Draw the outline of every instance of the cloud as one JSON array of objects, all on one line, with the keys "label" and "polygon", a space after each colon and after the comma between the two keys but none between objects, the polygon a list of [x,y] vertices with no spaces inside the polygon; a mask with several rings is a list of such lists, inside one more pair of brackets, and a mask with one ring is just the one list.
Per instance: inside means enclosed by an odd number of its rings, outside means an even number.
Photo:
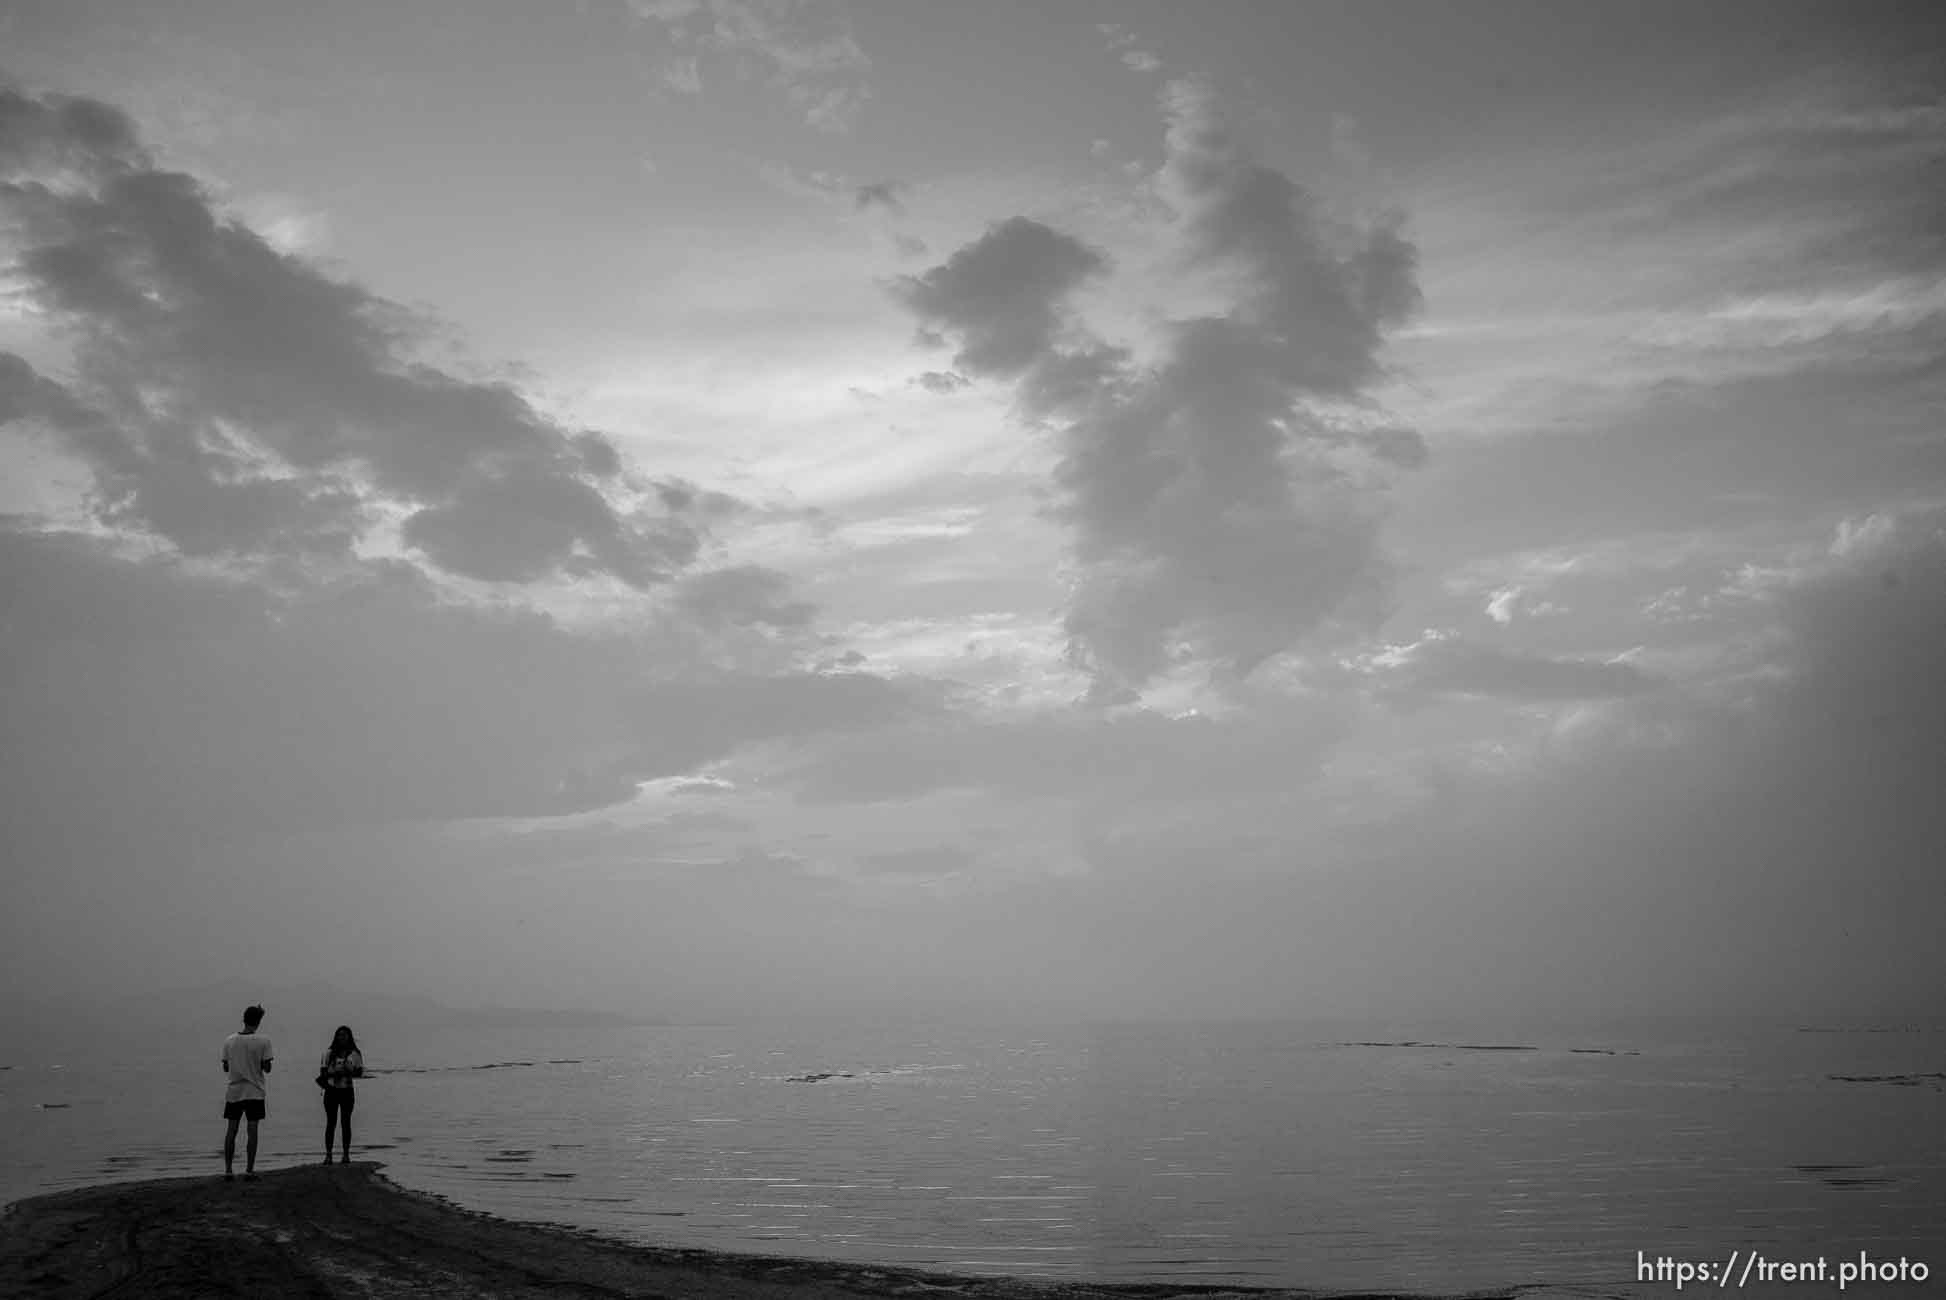
[{"label": "cloud", "polygon": [[8,174],[43,171],[82,177],[98,177],[109,171],[144,165],[148,161],[132,121],[117,108],[92,99],[64,96],[32,97],[10,87],[0,86],[0,164]]},{"label": "cloud", "polygon": [[[1738,408],[1741,387],[1750,379],[1803,377],[1814,394],[1830,372],[1876,373],[1868,405],[1878,411],[1897,404],[1946,341],[1939,286],[1946,255],[1927,178],[1942,158],[1936,94],[1860,68],[1832,65],[1810,80],[1763,86],[1730,115],[1689,119],[1603,147],[1467,158],[1436,186],[1422,186],[1417,218],[1439,276],[1433,287],[1445,318],[1409,350],[1415,376],[1435,398],[1415,415],[1420,423],[1494,434],[1610,428],[1650,420],[1671,386],[1695,386],[1714,413]],[[1525,232],[1517,247],[1498,236],[1513,225]],[[1785,431],[1817,419],[1780,421]],[[1776,444],[1769,434],[1744,449]]]},{"label": "cloud", "polygon": [[781,761],[766,778],[814,803],[895,803],[949,791],[972,791],[1012,798],[1092,805],[1119,816],[1129,808],[1190,803],[1299,788],[1306,782],[1358,712],[1354,700],[1266,700],[1258,710],[1219,718],[1194,714],[1174,717],[1141,708],[1109,713],[1066,709],[1023,717],[985,716],[963,711],[915,716],[894,726],[835,735]]},{"label": "cloud", "polygon": [[[862,672],[810,629],[816,611],[778,571],[749,563],[697,568],[707,530],[745,511],[736,499],[682,479],[636,475],[607,436],[550,419],[509,383],[454,374],[417,358],[422,326],[401,308],[278,249],[220,210],[196,178],[158,169],[125,115],[96,101],[0,93],[0,202],[18,251],[13,284],[69,348],[62,374],[0,352],[0,426],[58,442],[92,471],[85,534],[18,519],[0,530],[0,576],[9,594],[0,645],[9,690],[0,756],[10,859],[44,873],[98,849],[88,871],[126,872],[132,843],[209,841],[400,822],[570,815],[627,803],[646,781],[683,777],[749,746],[902,720],[935,707],[926,689]],[[590,577],[630,587],[626,619],[594,623],[559,584]],[[575,614],[568,623],[523,602],[545,601]]]},{"label": "cloud", "polygon": [[1096,23],[1096,30],[1107,39],[1107,46],[1112,53],[1119,51],[1124,68],[1135,68],[1136,72],[1153,72],[1162,66],[1162,60],[1149,51],[1133,48],[1140,37],[1119,23]]},{"label": "cloud", "polygon": [[1814,348],[1826,355],[1848,338],[1857,338],[1860,346],[1880,345],[1920,332],[1946,314],[1946,279],[1935,273],[1900,276],[1811,292],[1742,294],[1699,311],[1692,309],[1671,312],[1645,326],[1632,340],[1646,346],[1674,349],[1716,348],[1728,352],[1767,352],[1790,357],[1793,349]]},{"label": "cloud", "polygon": [[993,225],[985,234],[921,276],[900,276],[891,291],[928,329],[951,331],[962,340],[953,364],[970,374],[1004,378],[1017,376],[1051,352],[1061,333],[1063,301],[1076,287],[1107,270],[1107,259],[1078,240],[1028,218],[1015,217]]},{"label": "cloud", "polygon": [[1387,688],[1407,692],[1485,696],[1529,700],[1619,699],[1655,688],[1656,680],[1630,663],[1614,660],[1565,659],[1506,650],[1472,641],[1451,633],[1431,633],[1416,643],[1386,649],[1374,658]]},{"label": "cloud", "polygon": [[863,86],[847,86],[816,88],[793,86],[790,98],[803,109],[806,122],[816,129],[833,134],[848,133],[873,97],[871,88]]},{"label": "cloud", "polygon": [[[1515,923],[1533,934],[1514,961],[1480,968],[1511,993],[1523,979],[1557,979],[1562,1001],[1681,1008],[1704,989],[1715,1006],[1897,1007],[1923,1004],[1944,976],[1938,946],[1923,940],[1945,922],[1946,823],[1936,789],[1946,762],[1946,682],[1936,652],[1946,631],[1946,514],[1934,507],[1882,513],[1840,529],[1827,555],[1793,566],[1765,589],[1772,625],[1720,679],[1581,706],[1564,715],[1535,765],[1501,773],[1452,771],[1440,797],[1384,834],[1384,842],[1441,844],[1423,870],[1456,924]],[[1467,874],[1491,879],[1489,889],[1457,885]],[[1457,872],[1455,887],[1439,887],[1436,875]]]},{"label": "cloud", "polygon": [[782,630],[803,628],[812,620],[816,608],[808,602],[792,599],[790,579],[778,572],[751,564],[691,575],[682,582],[676,594],[677,607],[692,618],[707,625],[722,625],[766,627]]},{"label": "cloud", "polygon": [[330,277],[220,212],[195,177],[158,169],[140,147],[133,125],[114,108],[94,101],[0,91],[0,209],[18,237],[14,291],[72,342],[72,381],[43,377],[16,356],[4,362],[10,420],[36,418],[94,469],[97,518],[114,527],[153,530],[189,555],[344,554],[386,513],[403,515],[402,538],[448,572],[489,581],[524,582],[555,575],[610,577],[640,589],[665,581],[695,558],[702,527],[653,484],[624,483],[615,447],[601,435],[562,428],[506,383],[461,378],[415,359],[408,313],[352,283]]},{"label": "cloud", "polygon": [[693,55],[678,55],[661,59],[655,66],[658,79],[664,87],[679,94],[697,95],[703,92],[703,82],[699,57]]},{"label": "cloud", "polygon": [[1765,525],[1784,513],[1814,519],[1837,502],[1855,504],[1906,500],[1946,476],[1946,439],[1939,438],[1933,412],[1946,397],[1946,372],[1935,363],[1904,360],[1893,356],[1797,365],[1793,371],[1711,381],[1667,380],[1620,409],[1560,428],[1481,439],[1448,439],[1410,498],[1413,528],[1430,535],[1463,527],[1468,544],[1483,549],[1521,549],[1653,532],[1713,534]]},{"label": "cloud", "polygon": [[[1809,239],[1796,274],[1821,278],[1832,271],[1936,270],[1941,247],[1923,168],[1939,162],[1945,117],[1937,102],[1912,103],[1907,88],[1830,73],[1811,80],[1779,87],[1761,103],[1646,147],[1623,168],[1584,177],[1584,197],[1603,203],[1607,223],[1625,234],[1689,224],[1761,229],[1783,226]],[[1832,195],[1845,194],[1850,201],[1833,207]],[[1773,269],[1789,275],[1793,269],[1781,262]]]},{"label": "cloud", "polygon": [[950,846],[940,846],[866,855],[858,863],[868,874],[901,878],[931,879],[951,875],[964,870],[973,863],[973,856],[964,849]]},{"label": "cloud", "polygon": [[758,76],[793,104],[812,128],[833,133],[848,132],[873,95],[863,78],[871,63],[856,40],[843,10],[825,0],[633,0],[630,7],[639,20],[660,26],[678,50],[690,51],[658,64],[663,82],[684,93],[700,93],[704,83],[703,61],[707,59],[738,79]]},{"label": "cloud", "polygon": [[897,182],[880,182],[858,185],[854,193],[855,207],[862,211],[873,206],[880,206],[895,214],[904,211],[897,195],[902,187]]},{"label": "cloud", "polygon": [[1355,230],[1326,222],[1307,193],[1284,174],[1256,162],[1207,89],[1178,81],[1165,92],[1168,154],[1157,187],[1174,212],[1177,257],[1184,269],[1217,276],[1230,288],[1227,311],[1168,321],[1157,362],[1138,369],[1128,350],[1096,339],[1068,318],[1065,298],[1107,268],[1106,260],[1072,237],[1020,216],[996,226],[930,272],[901,281],[897,293],[929,333],[958,339],[955,365],[968,373],[1015,379],[1023,415],[1059,422],[1061,517],[1072,528],[1078,579],[1066,618],[1071,658],[1092,675],[1099,699],[1121,698],[1186,662],[1241,675],[1331,624],[1370,628],[1383,610],[1389,569],[1377,542],[1382,505],[1361,457],[1393,466],[1417,464],[1425,450],[1415,434],[1349,411],[1368,402],[1385,333],[1417,310],[1416,255],[1393,219]]},{"label": "cloud", "polygon": [[605,866],[651,866],[677,857],[689,861],[717,850],[723,836],[741,834],[752,829],[747,821],[721,812],[685,810],[654,821],[627,824],[607,819],[508,831],[497,825],[456,828],[415,828],[405,833],[439,838],[464,847],[476,876],[500,876],[504,868],[526,869],[556,880],[578,869]]},{"label": "cloud", "polygon": [[696,557],[700,542],[694,529],[683,521],[665,520],[653,525],[624,522],[601,493],[585,479],[535,464],[470,474],[447,502],[418,510],[403,522],[403,540],[449,572],[492,582],[530,582],[556,575],[575,577],[606,575],[643,589],[666,580]]},{"label": "cloud", "polygon": [[[733,784],[713,778],[696,778],[677,781],[670,786],[668,793],[676,797],[719,797],[733,794],[736,788]],[[733,819],[735,825],[740,827],[748,824],[739,819]]]},{"label": "cloud", "polygon": [[[576,633],[536,611],[449,603],[402,563],[278,595],[256,584],[198,574],[174,559],[127,560],[102,541],[69,535],[0,530],[0,572],[9,594],[0,660],[12,689],[5,703],[6,818],[21,853],[81,829],[112,807],[116,824],[221,835],[251,828],[300,828],[404,820],[561,815],[628,801],[641,781],[687,774],[752,742],[892,723],[932,708],[918,689],[860,672],[740,672],[709,668],[683,653],[686,642],[652,626],[628,633]],[[773,574],[739,568],[693,579],[678,593],[684,619],[793,627],[808,611],[785,598]]]},{"label": "cloud", "polygon": [[673,22],[686,19],[703,9],[703,0],[628,0],[628,6],[640,19]]},{"label": "cloud", "polygon": [[[1350,1015],[1471,1016],[1487,1005],[1508,1016],[1775,1014],[1781,1005],[1804,1017],[1937,1015],[1946,962],[1933,937],[1946,922],[1946,815],[1936,791],[1946,764],[1946,679],[1936,663],[1946,624],[1946,513],[1919,508],[1853,521],[1825,554],[1794,564],[1765,590],[1770,623],[1750,644],[1757,658],[1701,680],[1577,701],[1556,696],[1545,728],[1482,745],[1473,727],[1422,750],[1363,728],[1281,786],[1205,782],[1097,803],[1090,818],[1072,816],[1088,871],[1035,891],[1031,911],[1054,933],[1104,936],[1103,952],[1089,951],[1127,1002],[1189,1014],[1328,1010]],[[1072,751],[1029,771],[1071,791],[1081,782],[1050,774]]]},{"label": "cloud", "polygon": [[955,372],[927,371],[913,378],[912,382],[936,394],[944,395],[952,393],[969,386],[972,381]]},{"label": "cloud", "polygon": [[852,213],[869,213],[874,209],[882,210],[887,218],[903,216],[905,211],[901,196],[908,188],[904,182],[894,180],[862,182],[847,173],[825,169],[802,169],[771,162],[758,165],[758,173],[766,182],[785,192],[816,200],[834,209],[841,208]]},{"label": "cloud", "polygon": [[1909,748],[1905,769],[1915,774],[1929,764],[1946,771],[1946,684],[1938,670],[1938,654],[1946,628],[1946,508],[1925,507],[1879,513],[1839,526],[1826,558],[1791,576],[1774,594],[1789,641],[1783,665],[1792,712],[1804,718],[1806,744],[1820,734],[1897,738]]},{"label": "cloud", "polygon": [[8,697],[8,822],[21,830],[20,851],[37,844],[36,827],[77,829],[110,807],[117,825],[220,835],[244,827],[320,825],[407,818],[559,813],[615,802],[633,792],[625,772],[604,769],[601,751],[624,739],[603,717],[617,669],[603,648],[571,641],[542,616],[441,605],[423,580],[402,567],[286,602],[253,585],[202,577],[169,560],[130,562],[88,538],[5,532],[0,543],[10,596],[5,672],[26,694]]},{"label": "cloud", "polygon": [[1185,255],[1193,262],[1230,262],[1249,277],[1234,316],[1267,332],[1284,380],[1308,391],[1348,396],[1378,378],[1377,352],[1385,329],[1405,323],[1419,308],[1416,253],[1394,220],[1382,220],[1364,230],[1332,230],[1307,192],[1285,175],[1254,161],[1210,90],[1194,82],[1174,82],[1164,94],[1171,120],[1167,159],[1159,178],[1162,194],[1179,212],[1185,235]]}]

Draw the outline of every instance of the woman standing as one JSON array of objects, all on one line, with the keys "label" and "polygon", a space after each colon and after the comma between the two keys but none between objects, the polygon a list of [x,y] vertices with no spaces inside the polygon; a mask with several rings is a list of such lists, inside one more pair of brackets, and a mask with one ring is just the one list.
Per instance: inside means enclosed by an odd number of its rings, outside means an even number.
[{"label": "woman standing", "polygon": [[351,1118],[355,1104],[354,1079],[363,1076],[362,1055],[349,1027],[341,1025],[336,1029],[332,1042],[321,1058],[318,1082],[322,1090],[326,1117],[325,1164],[331,1164],[334,1134],[342,1121],[343,1141],[341,1163],[348,1163],[352,1136]]}]

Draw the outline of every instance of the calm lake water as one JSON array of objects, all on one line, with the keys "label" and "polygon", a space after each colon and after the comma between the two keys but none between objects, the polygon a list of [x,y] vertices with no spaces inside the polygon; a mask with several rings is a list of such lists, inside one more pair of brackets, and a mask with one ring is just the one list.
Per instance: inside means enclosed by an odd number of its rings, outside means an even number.
[{"label": "calm lake water", "polygon": [[[1776,1258],[1909,1258],[1932,1268],[1932,1285],[1867,1288],[1871,1295],[1941,1294],[1946,1252],[1946,1032],[1939,1026],[1492,1028],[1418,1025],[1196,1024],[1012,1028],[920,1027],[908,1023],[444,1032],[362,1044],[376,1075],[359,1086],[358,1155],[381,1159],[397,1182],[503,1215],[584,1226],[640,1242],[907,1264],[951,1271],[1083,1278],[1442,1292],[1537,1283],[1585,1294],[1672,1294],[1671,1284],[1636,1287],[1637,1252],[1711,1261],[1754,1248]],[[0,1198],[113,1179],[217,1171],[222,1083],[206,1050],[129,1064],[0,1060]],[[278,1043],[288,1073],[274,1075],[260,1167],[318,1159],[323,1128],[306,1045]],[[1836,1289],[1800,1286],[1745,1294],[1827,1294]]]}]

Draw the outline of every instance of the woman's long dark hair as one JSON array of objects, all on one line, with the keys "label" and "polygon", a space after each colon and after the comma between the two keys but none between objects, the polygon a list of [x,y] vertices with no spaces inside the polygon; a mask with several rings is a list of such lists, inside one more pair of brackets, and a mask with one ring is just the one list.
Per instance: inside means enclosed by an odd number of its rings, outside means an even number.
[{"label": "woman's long dark hair", "polygon": [[[348,1026],[342,1025],[336,1029],[332,1042],[327,1050],[334,1055],[348,1055],[359,1050],[354,1036]],[[346,1042],[347,1046],[344,1052],[340,1053],[337,1049],[340,1036]]]}]

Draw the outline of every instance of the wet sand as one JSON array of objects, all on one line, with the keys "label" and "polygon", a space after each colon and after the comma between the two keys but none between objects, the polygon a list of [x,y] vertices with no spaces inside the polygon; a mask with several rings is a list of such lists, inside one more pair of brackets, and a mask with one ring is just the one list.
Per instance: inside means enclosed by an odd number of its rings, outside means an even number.
[{"label": "wet sand", "polygon": [[1045,1284],[933,1274],[888,1267],[635,1246],[568,1229],[506,1221],[400,1188],[383,1177],[376,1161],[345,1166],[302,1166],[263,1173],[256,1182],[200,1177],[105,1185],[19,1201],[0,1222],[0,1295],[11,1297],[355,1297],[696,1297],[700,1300],[820,1300],[827,1297],[960,1297],[964,1300],[1165,1300],[1169,1297],[1292,1297],[1348,1294],[1160,1285]]}]

